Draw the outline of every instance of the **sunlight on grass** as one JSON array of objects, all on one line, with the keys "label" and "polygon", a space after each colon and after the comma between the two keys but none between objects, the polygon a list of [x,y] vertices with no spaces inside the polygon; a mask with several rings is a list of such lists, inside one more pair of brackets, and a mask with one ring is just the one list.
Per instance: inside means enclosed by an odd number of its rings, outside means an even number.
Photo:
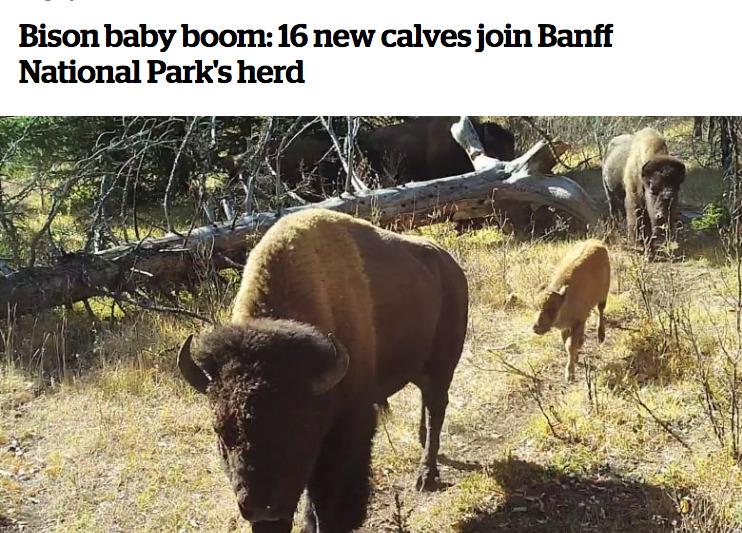
[{"label": "sunlight on grass", "polygon": [[[595,317],[590,317],[582,362],[590,354],[596,381],[590,400],[582,366],[575,385],[564,384],[562,371],[566,358],[558,331],[537,337],[531,330],[537,293],[573,240],[521,240],[492,227],[460,235],[452,225],[442,224],[415,231],[450,249],[467,272],[471,293],[470,323],[464,354],[453,381],[441,449],[441,477],[448,489],[426,495],[415,492],[414,482],[421,455],[418,433],[420,393],[411,385],[391,399],[391,411],[379,424],[374,447],[373,478],[376,490],[369,519],[373,531],[393,532],[394,494],[399,494],[409,532],[463,532],[476,517],[508,513],[504,503],[531,481],[506,471],[511,452],[546,482],[564,475],[594,477],[607,470],[684,494],[702,494],[719,499],[718,511],[730,521],[742,518],[742,473],[713,439],[699,395],[694,358],[678,351],[660,379],[644,380],[626,372],[632,355],[656,356],[657,330],[644,329],[643,302],[635,278],[642,274],[657,288],[662,276],[637,264],[631,251],[617,245],[611,248],[614,278],[607,308],[609,323],[606,344],[597,346]],[[9,519],[43,525],[48,531],[250,531],[241,518],[215,449],[209,405],[180,379],[173,364],[177,347],[188,333],[202,330],[201,325],[179,317],[142,312],[131,315],[111,311],[111,301],[96,298],[90,304],[99,322],[92,330],[89,315],[81,308],[16,321],[11,344],[4,347],[0,384],[0,474],[0,505]],[[733,315],[708,293],[731,283],[733,271],[703,257],[676,264],[704,357],[720,365],[716,328],[730,326]],[[221,319],[227,318],[230,292],[211,302],[199,295],[183,297],[183,304],[213,306]],[[656,422],[665,423],[692,447],[690,452]],[[504,362],[535,375],[539,384],[504,367]],[[66,374],[60,376],[57,363],[67,360]],[[651,415],[632,398],[636,391]]]}]

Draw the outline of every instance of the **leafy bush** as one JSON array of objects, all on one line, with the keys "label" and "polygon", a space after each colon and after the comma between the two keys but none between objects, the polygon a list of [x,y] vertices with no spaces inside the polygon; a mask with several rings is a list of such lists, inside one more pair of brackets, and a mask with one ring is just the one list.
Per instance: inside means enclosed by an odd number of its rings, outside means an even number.
[{"label": "leafy bush", "polygon": [[693,220],[691,223],[692,228],[699,231],[710,230],[715,230],[728,225],[731,219],[730,214],[727,207],[718,201],[716,202],[711,202],[705,206],[702,216]]}]

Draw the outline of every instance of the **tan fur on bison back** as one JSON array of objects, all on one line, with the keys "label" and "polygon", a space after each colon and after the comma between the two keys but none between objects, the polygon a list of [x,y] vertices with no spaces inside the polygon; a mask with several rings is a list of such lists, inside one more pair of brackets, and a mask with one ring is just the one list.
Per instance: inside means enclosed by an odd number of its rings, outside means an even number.
[{"label": "tan fur on bison back", "polygon": [[553,327],[560,328],[570,327],[573,323],[586,320],[589,316],[591,311],[598,303],[606,301],[610,286],[610,263],[607,249],[603,242],[595,239],[591,239],[579,243],[572,248],[562,260],[557,267],[548,286],[548,290],[559,291],[566,286],[565,299]]},{"label": "tan fur on bison back", "polygon": [[627,195],[632,195],[636,198],[640,199],[643,195],[642,188],[642,168],[646,162],[657,156],[668,155],[668,150],[666,142],[663,136],[656,130],[652,128],[645,128],[633,135],[626,162],[623,178],[624,186]]},{"label": "tan fur on bison back", "polygon": [[374,318],[371,314],[371,296],[369,283],[355,239],[349,234],[349,226],[357,224],[367,224],[370,232],[377,228],[347,215],[324,210],[307,210],[281,219],[268,231],[250,253],[244,270],[242,282],[233,306],[232,323],[240,325],[252,317],[284,318],[311,324],[324,333],[334,332],[346,345],[362,346],[373,354],[375,341]]},{"label": "tan fur on bison back", "polygon": [[400,376],[412,376],[421,371],[420,363],[440,351],[456,351],[440,344],[462,342],[465,333],[468,298],[466,278],[458,265],[443,249],[424,239],[405,236],[378,228],[367,222],[344,214],[322,209],[309,209],[281,218],[264,236],[250,254],[232,312],[232,324],[244,325],[253,317],[282,318],[310,324],[323,333],[333,333],[347,348],[351,356],[351,368],[343,383],[350,390],[361,382],[376,381],[378,396],[395,392]]}]

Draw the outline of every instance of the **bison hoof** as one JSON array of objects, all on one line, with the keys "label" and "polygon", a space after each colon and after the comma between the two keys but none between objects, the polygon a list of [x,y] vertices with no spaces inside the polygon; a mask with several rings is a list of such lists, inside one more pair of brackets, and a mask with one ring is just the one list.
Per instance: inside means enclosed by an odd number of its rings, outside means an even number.
[{"label": "bison hoof", "polygon": [[437,469],[431,469],[423,466],[420,471],[416,484],[416,489],[421,492],[426,492],[435,491],[439,486],[439,474]]},{"label": "bison hoof", "polygon": [[599,330],[598,333],[598,339],[599,343],[603,343],[605,339],[605,331],[603,330]]}]

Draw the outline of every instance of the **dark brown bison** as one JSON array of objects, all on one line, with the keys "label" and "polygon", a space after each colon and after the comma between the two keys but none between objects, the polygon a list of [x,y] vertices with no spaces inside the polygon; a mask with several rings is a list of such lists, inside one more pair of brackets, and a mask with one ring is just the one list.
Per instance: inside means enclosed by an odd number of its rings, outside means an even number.
[{"label": "dark brown bison", "polygon": [[[473,170],[470,160],[462,148],[456,143],[451,134],[450,127],[460,117],[419,117],[402,123],[359,133],[357,144],[366,160],[356,159],[360,171],[380,176],[380,185],[391,186],[409,181],[424,180],[462,174]],[[268,159],[288,186],[295,187],[303,182],[306,186],[305,193],[318,196],[328,196],[343,188],[344,180],[342,167],[328,135],[322,132],[315,132],[298,137],[279,152],[280,143],[276,142],[269,147]],[[514,159],[514,138],[512,133],[493,122],[482,122],[472,117],[473,123],[487,155],[502,160]]]},{"label": "dark brown bison", "polygon": [[279,175],[284,183],[291,188],[304,184],[304,194],[308,193],[313,199],[333,195],[338,189],[342,190],[339,180],[344,174],[339,160],[328,134],[321,132],[312,132],[295,139],[283,149],[280,142],[271,142],[268,148],[268,160],[273,168]]},{"label": "dark brown bison", "polygon": [[622,196],[629,238],[645,245],[649,251],[653,251],[656,245],[676,225],[680,186],[685,178],[686,172],[684,164],[677,158],[669,156],[666,142],[659,132],[651,128],[646,128],[632,135],[628,141],[624,135],[611,140],[603,171],[603,179],[611,211],[615,216]]},{"label": "dark brown bison", "polygon": [[307,498],[304,532],[346,533],[360,526],[365,518],[369,490],[371,445],[376,425],[376,405],[412,381],[422,392],[420,436],[424,449],[417,485],[421,490],[434,487],[438,478],[437,455],[452,376],[461,354],[466,329],[468,297],[466,279],[459,265],[443,250],[427,240],[397,235],[350,216],[313,208],[282,218],[268,231],[249,256],[230,324],[204,335],[191,354],[191,337],[183,344],[177,361],[184,377],[197,391],[207,393],[214,410],[214,429],[241,512],[256,532],[289,533],[300,495],[306,488]]},{"label": "dark brown bison", "polygon": [[[462,174],[474,170],[469,157],[453,138],[449,129],[460,117],[419,117],[402,123],[376,129],[361,138],[361,144],[373,170],[383,176],[387,176],[396,183],[433,179]],[[482,122],[472,116],[472,122],[485,150],[486,155],[502,160],[512,160],[515,154],[514,135],[494,122]]]}]

